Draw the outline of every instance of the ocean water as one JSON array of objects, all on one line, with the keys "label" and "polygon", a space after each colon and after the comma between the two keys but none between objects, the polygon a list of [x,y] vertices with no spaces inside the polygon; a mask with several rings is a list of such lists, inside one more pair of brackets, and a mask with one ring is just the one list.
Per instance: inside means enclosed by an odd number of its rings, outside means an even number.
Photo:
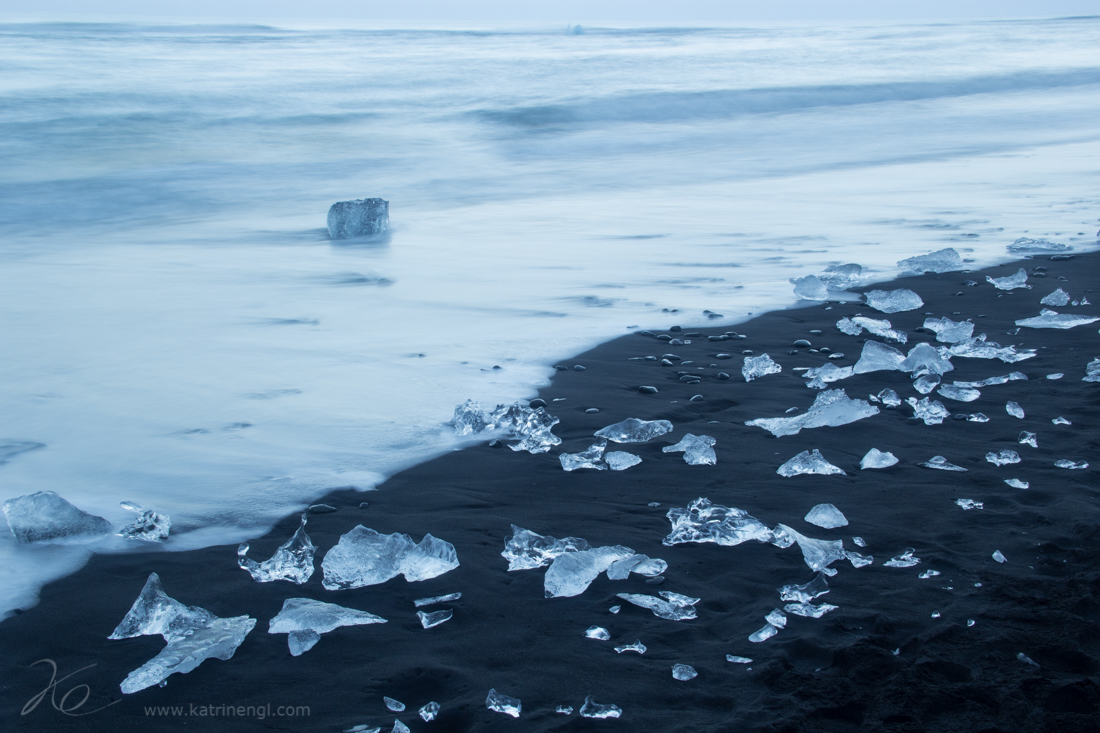
[{"label": "ocean water", "polygon": [[[1100,18],[1016,22],[754,26],[741,28],[431,31],[105,23],[0,23],[0,438],[46,444],[0,465],[0,500],[48,489],[117,524],[129,520],[118,502],[129,499],[172,516],[174,537],[163,549],[110,540],[84,547],[24,547],[0,533],[0,612],[30,604],[40,584],[79,567],[89,552],[180,550],[247,539],[335,486],[370,488],[402,468],[461,446],[442,424],[466,397],[488,405],[532,397],[563,359],[633,328],[703,323],[705,308],[723,314],[722,326],[795,302],[788,279],[841,262],[860,262],[880,281],[894,278],[901,258],[953,245],[978,267],[1009,259],[1005,246],[1020,236],[1046,237],[1094,250],[1100,209]],[[323,226],[331,202],[373,195],[391,201],[392,233],[377,241],[329,242]]]}]

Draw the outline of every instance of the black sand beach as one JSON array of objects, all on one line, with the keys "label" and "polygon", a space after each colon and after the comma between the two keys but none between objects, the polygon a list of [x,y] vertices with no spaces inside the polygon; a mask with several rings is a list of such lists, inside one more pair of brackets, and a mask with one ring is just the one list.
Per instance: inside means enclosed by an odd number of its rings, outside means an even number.
[{"label": "black sand beach", "polygon": [[[311,516],[307,530],[317,547],[317,570],[307,584],[256,583],[236,565],[236,547],[93,557],[84,570],[44,588],[40,604],[0,623],[0,728],[13,731],[344,730],[363,723],[390,731],[397,717],[415,731],[1037,731],[1081,732],[1100,730],[1100,494],[1097,486],[1100,385],[1080,381],[1100,346],[1095,325],[1066,330],[1015,330],[1014,320],[1039,314],[1039,299],[1062,285],[1075,299],[1100,285],[1100,253],[1059,260],[1041,256],[986,271],[910,277],[881,287],[914,289],[926,303],[916,311],[884,315],[856,302],[772,312],[735,327],[693,326],[702,316],[677,313],[692,343],[673,346],[647,335],[629,334],[572,359],[543,392],[563,445],[538,456],[480,444],[409,469],[368,494],[342,488],[321,500],[339,511]],[[836,365],[854,365],[865,338],[840,334],[837,319],[858,314],[887,319],[910,336],[906,349],[935,336],[917,332],[927,314],[972,320],[992,341],[1037,349],[1037,356],[1019,363],[956,357],[947,384],[1023,371],[1029,380],[985,387],[975,403],[940,399],[951,412],[988,414],[986,424],[952,419],[928,427],[904,405],[844,426],[809,429],[781,439],[744,422],[809,407],[816,395],[793,368],[822,366],[826,355],[791,349],[798,338],[846,355]],[[700,497],[746,511],[769,526],[782,522],[813,538],[844,539],[846,548],[874,556],[874,564],[858,569],[839,561],[823,600],[840,607],[819,620],[789,616],[786,629],[762,644],[747,641],[780,602],[777,587],[814,579],[799,551],[751,541],[734,547],[699,544],[661,545],[670,528],[665,512]],[[230,661],[211,660],[160,687],[122,696],[118,683],[165,646],[159,637],[107,640],[154,570],[171,597],[223,617],[248,614],[259,621]],[[600,577],[577,598],[543,598],[543,569],[508,573],[501,551],[512,524],[546,535],[582,537],[594,546],[620,544],[670,563],[662,585]],[[321,587],[323,554],[358,523],[382,532],[429,533],[454,544],[462,566],[436,579],[331,592]],[[368,611],[390,622],[334,630],[301,657],[290,657],[286,636],[266,632],[285,599],[302,596]],[[629,417],[672,420],[674,432],[643,445],[622,446],[644,460],[627,471],[563,471],[556,453],[584,451],[596,430]],[[697,620],[668,621],[615,598],[621,592],[654,594],[661,589],[700,598]],[[903,372],[860,374],[830,385],[862,399],[887,387],[919,398]],[[691,466],[660,450],[688,433],[714,436],[717,466]],[[800,451],[816,448],[848,475],[780,477],[775,469]],[[416,618],[413,599],[459,591],[452,621],[425,631]],[[771,354],[784,371],[746,384],[740,375],[742,349]],[[251,544],[253,558],[265,559],[296,530],[294,515]],[[802,521],[811,506],[835,503],[851,524],[827,531]],[[490,687],[523,700],[519,720],[485,709]],[[1022,264],[1032,273],[1030,290],[996,291],[984,277],[1010,275]],[[583,720],[577,712],[587,697],[623,708],[619,720]],[[898,466],[861,472],[858,461],[872,447],[898,455]],[[59,711],[64,693],[86,684],[89,700],[69,716]],[[21,714],[51,680],[43,659],[55,660],[62,682],[32,710]],[[912,568],[884,568],[883,562],[911,547],[922,563]],[[1020,452],[1021,464],[996,467],[983,457],[1006,448]],[[634,358],[668,352],[694,364],[670,367]],[[918,465],[938,454],[968,471],[934,471]],[[425,724],[415,711],[430,700],[441,704],[438,720]],[[689,682],[672,679],[673,663],[691,664],[700,674]],[[237,717],[221,706],[257,706],[266,714]],[[701,384],[682,384],[676,373],[700,366]],[[612,651],[637,639],[649,648],[643,656]],[[1086,471],[1056,468],[1058,458],[1093,463]],[[592,624],[608,628],[610,642],[585,638]],[[1017,443],[1023,429],[1038,434],[1038,449]],[[409,705],[403,714],[386,710],[384,694]],[[1089,314],[1100,312],[1100,289],[1093,305],[1058,311]],[[744,340],[707,341],[728,330],[746,335]],[[1005,412],[1008,399],[1025,408],[1023,420]],[[961,497],[985,503],[966,512],[954,503]],[[291,717],[277,715],[279,706],[308,706]],[[752,664],[729,664],[726,654],[751,657]],[[1031,483],[1025,491],[1004,484],[1008,477]],[[659,394],[639,394],[638,385],[654,385]],[[570,717],[554,712],[559,704],[575,708]],[[85,694],[80,688],[66,700],[70,707]]]}]

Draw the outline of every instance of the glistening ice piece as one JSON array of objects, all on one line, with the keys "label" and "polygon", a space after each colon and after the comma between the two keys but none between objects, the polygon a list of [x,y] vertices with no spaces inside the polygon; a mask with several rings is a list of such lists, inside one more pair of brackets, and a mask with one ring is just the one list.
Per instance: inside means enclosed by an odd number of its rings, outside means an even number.
[{"label": "glistening ice piece", "polygon": [[671,508],[666,515],[672,526],[671,532],[663,541],[663,545],[670,546],[682,543],[714,543],[725,546],[734,546],[750,540],[769,543],[775,541],[775,534],[766,526],[743,510],[714,504],[705,498],[698,498],[685,508]]},{"label": "glistening ice piece", "polygon": [[856,263],[847,263],[839,265],[830,266],[821,272],[817,274],[817,278],[830,289],[843,290],[859,285],[862,279],[862,266]]},{"label": "glistening ice piece", "polygon": [[1070,295],[1060,287],[1040,300],[1041,304],[1049,306],[1060,307],[1068,305],[1070,301]]},{"label": "glistening ice piece", "polygon": [[618,443],[644,443],[656,437],[667,434],[673,430],[673,424],[666,420],[647,421],[634,418],[628,418],[621,422],[608,426],[596,431],[594,435]]},{"label": "glistening ice piece", "polygon": [[606,440],[590,446],[587,450],[574,454],[563,453],[559,454],[559,461],[563,469],[568,472],[584,468],[589,468],[599,470],[607,470],[608,466],[604,458],[606,447]]},{"label": "glistening ice piece", "polygon": [[348,589],[383,583],[400,574],[410,583],[436,577],[456,568],[460,565],[453,545],[427,534],[420,543],[414,543],[411,537],[402,533],[384,535],[360,525],[341,537],[337,545],[329,550],[322,563],[324,575],[323,586],[329,590]]},{"label": "glistening ice piece", "polygon": [[269,634],[288,634],[288,645],[292,656],[298,656],[314,646],[322,635],[339,627],[365,624],[386,623],[385,619],[363,611],[305,598],[291,598],[285,600],[281,610],[269,623]]},{"label": "glistening ice piece", "polygon": [[876,341],[868,340],[864,345],[860,358],[853,367],[854,374],[860,374],[885,370],[897,370],[905,359],[905,355],[896,348]]},{"label": "glistening ice piece", "polygon": [[509,563],[508,571],[533,569],[548,565],[562,553],[582,551],[591,549],[589,543],[581,538],[567,537],[560,540],[551,536],[543,536],[511,524],[512,535],[506,538],[505,548],[501,554]]},{"label": "glistening ice piece", "polygon": [[860,465],[861,469],[878,469],[890,467],[898,463],[898,459],[890,452],[882,452],[875,448],[871,448],[861,461]]},{"label": "glistening ice piece", "polygon": [[965,266],[959,253],[953,248],[945,248],[929,254],[908,258],[897,262],[897,267],[904,271],[922,274],[927,272],[940,273],[962,270]]},{"label": "glistening ice piece", "polygon": [[990,276],[986,276],[986,280],[1000,290],[1010,290],[1018,288],[1024,288],[1031,289],[1030,285],[1026,284],[1027,278],[1027,274],[1025,268],[1019,268],[1017,272],[1013,275],[999,278],[994,278]]},{"label": "glistening ice piece", "polygon": [[17,497],[4,502],[3,510],[11,532],[19,542],[24,544],[41,543],[74,544],[93,542],[110,533],[114,527],[106,519],[82,511],[54,492],[46,491]]},{"label": "glistening ice piece", "polygon": [[486,706],[489,710],[505,714],[515,718],[520,717],[522,707],[520,699],[508,696],[498,692],[494,689],[490,689],[486,701]]},{"label": "glistening ice piece", "polygon": [[863,400],[849,398],[843,389],[824,390],[817,395],[813,404],[805,413],[788,418],[763,418],[747,421],[745,425],[760,427],[770,432],[777,437],[796,434],[805,428],[843,425],[880,413],[878,408]]},{"label": "glistening ice piece", "polygon": [[717,442],[713,437],[702,435],[698,436],[688,433],[679,443],[662,448],[662,452],[666,453],[679,452],[684,452],[684,461],[690,465],[716,465],[716,456],[712,446]]},{"label": "glistening ice piece", "polygon": [[298,584],[305,584],[314,572],[314,557],[316,549],[305,531],[308,516],[303,512],[299,528],[289,540],[277,549],[273,556],[261,564],[248,558],[249,543],[242,543],[238,548],[238,565],[249,573],[256,582],[269,582],[277,580],[285,580]]},{"label": "glistening ice piece", "polygon": [[169,517],[144,508],[134,502],[124,501],[120,503],[123,508],[137,513],[138,517],[132,522],[120,528],[115,534],[123,538],[153,542],[164,542],[169,535],[171,523]]},{"label": "glistening ice piece", "polygon": [[622,451],[612,451],[604,453],[604,460],[608,467],[613,471],[622,471],[641,463],[642,459],[637,455]]},{"label": "glistening ice piece", "polygon": [[559,597],[571,597],[579,595],[584,592],[600,573],[605,571],[615,562],[632,556],[636,554],[630,548],[621,546],[606,546],[587,550],[563,553],[554,559],[544,577],[544,593],[546,598]]},{"label": "glistening ice piece", "polygon": [[753,356],[745,357],[742,369],[743,376],[748,383],[757,378],[768,375],[782,372],[782,367],[771,359],[771,357],[766,353],[759,356]]},{"label": "glistening ice piece", "polygon": [[827,504],[818,504],[811,509],[804,518],[804,521],[817,526],[828,529],[836,528],[848,525],[848,521],[841,511],[833,505]]},{"label": "glistening ice piece", "polygon": [[669,620],[689,620],[697,617],[694,606],[701,599],[688,597],[662,590],[659,594],[665,598],[663,599],[641,594],[619,593],[618,597],[634,605],[651,610],[656,616]]},{"label": "glistening ice piece", "polygon": [[911,396],[906,402],[914,409],[914,416],[921,420],[927,425],[942,424],[943,420],[950,415],[942,403],[925,397],[918,401]]},{"label": "glistening ice piece", "polygon": [[929,468],[957,472],[964,472],[968,470],[950,463],[942,456],[935,456],[927,461],[922,463],[919,465]]},{"label": "glistening ice piece", "polygon": [[618,718],[622,715],[622,710],[619,706],[612,704],[601,704],[594,701],[592,696],[588,695],[580,710],[580,716],[587,718],[603,719],[614,718]]},{"label": "glistening ice piece", "polygon": [[828,291],[826,286],[814,274],[796,279],[792,278],[788,281],[794,285],[794,293],[799,299],[820,301],[828,299]]},{"label": "glistening ice piece", "polygon": [[1051,242],[1047,240],[1035,239],[1025,237],[1021,237],[1008,246],[1007,250],[1012,253],[1020,253],[1037,252],[1041,253],[1052,252],[1063,252],[1072,250],[1071,246],[1061,243]]},{"label": "glistening ice piece", "polygon": [[777,469],[776,473],[782,476],[787,477],[803,474],[836,475],[834,474],[847,475],[844,471],[838,467],[831,464],[823,458],[819,450],[815,448],[811,451],[803,451],[789,460]]},{"label": "glistening ice piece", "polygon": [[1017,326],[1035,328],[1067,329],[1100,321],[1100,317],[1089,317],[1070,314],[1061,314],[1049,309],[1042,309],[1039,316],[1014,321]]},{"label": "glistening ice piece", "polygon": [[797,543],[802,551],[806,565],[816,572],[822,572],[831,564],[838,560],[846,559],[847,555],[844,549],[842,540],[829,541],[810,538],[783,524],[779,524],[776,529],[777,545],[787,547],[791,544]]},{"label": "glistening ice piece", "polygon": [[849,335],[858,335],[865,329],[876,336],[906,344],[908,337],[904,332],[893,329],[889,320],[882,319],[878,320],[860,316],[849,318],[845,317],[836,323],[838,330]]},{"label": "glistening ice piece", "polygon": [[913,291],[904,288],[891,291],[873,290],[866,293],[865,298],[867,305],[881,312],[888,313],[894,313],[914,310],[924,305],[922,299]]},{"label": "glistening ice piece", "polygon": [[974,330],[974,324],[968,321],[956,322],[944,317],[939,319],[933,318],[927,318],[924,322],[923,327],[936,333],[936,341],[943,343],[956,343],[971,338]]}]

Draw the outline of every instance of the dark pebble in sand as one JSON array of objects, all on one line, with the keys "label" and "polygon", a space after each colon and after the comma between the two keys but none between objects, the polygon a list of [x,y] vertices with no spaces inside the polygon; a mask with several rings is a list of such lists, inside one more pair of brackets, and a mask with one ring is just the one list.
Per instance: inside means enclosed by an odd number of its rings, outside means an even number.
[{"label": "dark pebble in sand", "polygon": [[369,502],[362,502],[358,505],[360,509],[365,509],[369,506]]},{"label": "dark pebble in sand", "polygon": [[664,583],[665,579],[663,576],[656,576],[658,577],[651,578],[646,580],[645,583],[651,585],[659,585]]},{"label": "dark pebble in sand", "polygon": [[670,333],[671,332],[679,332],[683,329],[679,326],[677,325],[669,328]]},{"label": "dark pebble in sand", "polygon": [[690,398],[689,402],[700,402],[704,400],[703,396],[701,395],[695,395]]},{"label": "dark pebble in sand", "polygon": [[495,365],[491,368],[494,370],[501,370],[502,368],[502,367],[498,365]]},{"label": "dark pebble in sand", "polygon": [[[751,350],[745,350],[741,351],[742,355],[753,355],[754,352]],[[728,356],[727,354],[727,358],[729,358]]]},{"label": "dark pebble in sand", "polygon": [[585,410],[586,415],[587,414],[592,414],[600,412],[601,411],[597,408],[589,408]]},{"label": "dark pebble in sand", "polygon": [[715,313],[711,313],[707,315],[708,319],[719,319],[724,317],[723,314]]},{"label": "dark pebble in sand", "polygon": [[678,355],[667,353],[662,355],[661,359],[676,360],[678,361],[683,360]]},{"label": "dark pebble in sand", "polygon": [[726,373],[722,372],[721,372],[717,375],[717,379],[722,380],[726,380],[730,379],[730,375]]},{"label": "dark pebble in sand", "polygon": [[959,413],[952,416],[955,420],[963,421],[967,420],[968,415],[961,413]]},{"label": "dark pebble in sand", "polygon": [[836,353],[830,354],[828,358],[834,360],[840,359],[844,357],[844,353],[838,352]]},{"label": "dark pebble in sand", "polygon": [[796,347],[804,348],[808,348],[812,345],[810,341],[803,339],[799,339],[792,344]]},{"label": "dark pebble in sand", "polygon": [[808,332],[813,335],[818,335],[822,334],[822,330],[818,329],[813,329]]},{"label": "dark pebble in sand", "polygon": [[640,386],[638,389],[639,393],[646,394],[658,394],[658,388],[651,386]]},{"label": "dark pebble in sand", "polygon": [[721,335],[716,336],[712,335],[707,337],[708,341],[716,342],[728,339],[728,337]]},{"label": "dark pebble in sand", "polygon": [[669,341],[669,345],[682,345],[686,342],[678,338],[674,338]]},{"label": "dark pebble in sand", "polygon": [[674,363],[668,359],[664,357],[661,361],[661,365],[664,366],[674,366]]},{"label": "dark pebble in sand", "polygon": [[656,361],[658,357],[652,356],[647,356],[643,358],[645,359],[643,360],[652,361]]},{"label": "dark pebble in sand", "polygon": [[1046,273],[1044,272],[1037,271],[1032,274],[1032,277],[1037,278],[1043,278],[1047,277]]},{"label": "dark pebble in sand", "polygon": [[312,514],[321,514],[332,513],[338,511],[337,508],[326,504],[316,504],[310,506],[308,511]]},{"label": "dark pebble in sand", "polygon": [[720,353],[715,355],[715,358],[720,359],[729,359],[733,358],[731,354],[724,353]]},{"label": "dark pebble in sand", "polygon": [[581,365],[576,365],[572,368],[576,371],[585,371],[586,369],[587,368]]},{"label": "dark pebble in sand", "polygon": [[569,367],[562,365],[558,365],[554,368],[558,371],[567,371]]},{"label": "dark pebble in sand", "polygon": [[666,334],[662,334],[658,336],[657,335],[657,339],[666,341],[671,340],[672,337]]},{"label": "dark pebble in sand", "polygon": [[537,398],[529,402],[529,406],[534,409],[547,406],[547,402],[541,398]]},{"label": "dark pebble in sand", "polygon": [[820,353],[824,353],[827,354],[831,352],[830,348],[825,347],[821,347],[818,349]]}]

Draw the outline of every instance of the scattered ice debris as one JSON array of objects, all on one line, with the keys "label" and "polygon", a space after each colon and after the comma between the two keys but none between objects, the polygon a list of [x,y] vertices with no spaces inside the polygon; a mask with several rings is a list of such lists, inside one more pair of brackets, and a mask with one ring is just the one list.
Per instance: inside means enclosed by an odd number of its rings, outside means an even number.
[{"label": "scattered ice debris", "polygon": [[964,382],[956,381],[952,384],[957,387],[975,389],[1002,384],[1012,381],[1022,380],[1026,381],[1029,378],[1024,374],[1017,371],[1007,375],[992,377],[979,381]]},{"label": "scattered ice debris", "polygon": [[920,558],[914,557],[914,548],[908,548],[900,554],[882,564],[887,567],[904,568],[913,567],[921,562]]},{"label": "scattered ice debris", "polygon": [[1008,401],[1006,404],[1006,410],[1008,414],[1019,419],[1023,419],[1025,415],[1024,411],[1020,405],[1013,401]]},{"label": "scattered ice debris", "polygon": [[643,554],[636,554],[617,561],[608,567],[607,572],[609,579],[614,580],[626,579],[631,572],[648,577],[657,577],[667,570],[668,565],[666,561],[659,559],[652,559]]},{"label": "scattered ice debris", "polygon": [[1037,439],[1037,434],[1029,431],[1021,431],[1018,437],[1018,443],[1028,445],[1034,448],[1038,448]]},{"label": "scattered ice debris", "polygon": [[635,652],[641,655],[647,651],[647,647],[638,640],[636,640],[633,644],[618,646],[614,648],[617,653],[621,653],[629,651]]},{"label": "scattered ice debris", "polygon": [[418,611],[416,614],[423,628],[428,629],[438,626],[445,622],[450,620],[453,616],[453,609],[444,609],[433,612]]},{"label": "scattered ice debris", "polygon": [[794,285],[794,293],[799,299],[820,301],[828,299],[828,289],[814,274],[800,278],[792,278],[788,281]]},{"label": "scattered ice debris", "polygon": [[584,468],[589,468],[599,470],[607,470],[608,466],[604,458],[607,442],[602,440],[592,445],[585,451],[574,454],[562,453],[558,455],[562,468],[568,472]]},{"label": "scattered ice debris", "polygon": [[1064,373],[1050,373],[1052,374],[1047,374],[1045,378],[1049,380],[1057,380],[1061,379],[1065,376]]},{"label": "scattered ice debris", "polygon": [[844,471],[838,467],[831,464],[823,458],[819,450],[815,448],[811,451],[804,451],[789,460],[777,469],[776,473],[782,476],[787,477],[803,474],[836,475],[834,474],[847,475]]},{"label": "scattered ice debris", "polygon": [[893,389],[885,388],[874,397],[886,407],[898,407],[901,403],[900,397]]},{"label": "scattered ice debris", "polygon": [[1020,268],[1014,275],[997,278],[986,276],[986,280],[1000,290],[1010,290],[1018,288],[1026,288],[1030,290],[1031,286],[1026,284],[1027,278],[1027,274],[1025,268]]},{"label": "scattered ice debris", "polygon": [[759,643],[773,637],[778,633],[778,629],[769,623],[752,634],[748,638],[749,642]]},{"label": "scattered ice debris", "polygon": [[727,662],[739,664],[750,664],[754,661],[750,658],[728,654],[727,653],[726,658]]},{"label": "scattered ice debris", "polygon": [[980,412],[967,415],[967,421],[976,422],[982,423],[989,422],[989,418]]},{"label": "scattered ice debris", "polygon": [[358,525],[340,538],[337,544],[329,550],[322,561],[323,585],[327,590],[350,589],[383,583],[398,575],[404,575],[407,582],[417,582],[440,576],[460,566],[454,545],[426,534],[420,543],[415,543],[409,535],[401,533],[381,534],[374,530]]},{"label": "scattered ice debris", "polygon": [[750,382],[757,378],[768,375],[782,372],[782,367],[771,359],[771,357],[766,353],[759,356],[749,356],[745,357],[742,369],[742,373],[746,382]]},{"label": "scattered ice debris", "polygon": [[891,452],[882,452],[875,448],[871,448],[865,456],[861,459],[860,466],[861,470],[886,468],[897,464],[898,460]]},{"label": "scattered ice debris", "polygon": [[1088,468],[1089,464],[1085,461],[1075,462],[1065,459],[1061,459],[1054,462],[1056,467],[1074,470]]},{"label": "scattered ice debris", "polygon": [[956,384],[952,385],[944,385],[939,389],[938,394],[948,399],[964,402],[971,402],[979,398],[981,394],[979,390],[968,387],[962,387]]},{"label": "scattered ice debris", "polygon": [[664,599],[642,594],[618,593],[618,597],[634,605],[649,609],[658,617],[670,620],[688,620],[697,618],[697,613],[694,606],[701,599],[689,597],[661,590],[660,594]]},{"label": "scattered ice debris", "polygon": [[684,461],[690,465],[716,465],[716,456],[713,447],[716,441],[713,437],[705,435],[696,436],[688,432],[677,444],[661,448],[663,453],[684,452]]},{"label": "scattered ice debris", "polygon": [[1059,416],[1058,418],[1052,419],[1052,424],[1059,425],[1072,425],[1072,422],[1068,420],[1063,417]]},{"label": "scattered ice debris", "polygon": [[271,582],[277,580],[285,580],[301,585],[308,581],[314,571],[314,557],[316,548],[305,531],[308,516],[303,512],[299,528],[291,538],[277,549],[271,558],[261,563],[248,559],[249,543],[242,543],[238,548],[238,565],[249,573],[256,582]]},{"label": "scattered ice debris", "polygon": [[1036,667],[1036,668],[1040,668],[1039,664],[1029,657],[1021,652],[1017,654],[1017,660],[1025,664]]},{"label": "scattered ice debris", "polygon": [[825,503],[817,505],[810,510],[804,518],[804,521],[817,526],[828,529],[836,528],[848,525],[847,518],[834,505]]},{"label": "scattered ice debris", "polygon": [[666,420],[659,420],[647,421],[634,418],[628,418],[616,424],[607,426],[597,431],[593,435],[618,443],[644,443],[656,437],[667,434],[673,430],[673,424]]},{"label": "scattered ice debris", "polygon": [[817,605],[806,603],[789,603],[784,606],[785,611],[793,615],[803,617],[816,619],[820,618],[830,611],[836,610],[839,607],[825,602]]},{"label": "scattered ice debris", "polygon": [[610,640],[610,634],[606,628],[594,625],[588,628],[585,633],[585,636],[590,639],[603,640]]},{"label": "scattered ice debris", "polygon": [[1019,489],[1029,489],[1029,483],[1015,478],[1011,479],[1006,479],[1004,482],[1011,487]]},{"label": "scattered ice debris", "polygon": [[155,542],[164,542],[169,535],[171,522],[169,517],[144,508],[134,502],[124,501],[120,503],[122,508],[135,512],[139,515],[133,522],[122,527],[115,534],[123,538]]},{"label": "scattered ice debris", "polygon": [[905,259],[898,262],[897,267],[903,271],[921,274],[928,272],[942,273],[961,270],[965,268],[962,258],[954,248],[946,248],[928,254]]},{"label": "scattered ice debris", "polygon": [[[808,369],[803,373],[802,377],[813,381],[816,383],[808,386],[823,388],[825,384],[834,382],[852,376],[854,367],[850,366],[844,367],[838,367],[832,363],[827,363],[821,367]],[[818,380],[821,384],[817,384]]]},{"label": "scattered ice debris", "polygon": [[604,459],[609,468],[614,471],[622,471],[641,463],[642,459],[637,455],[622,451],[605,452]]},{"label": "scattered ice debris", "polygon": [[898,370],[913,374],[922,373],[931,373],[942,375],[954,369],[950,361],[946,358],[934,347],[927,343],[920,343],[913,347],[908,353],[907,357],[897,366]]},{"label": "scattered ice debris", "polygon": [[606,546],[560,554],[552,562],[544,577],[544,594],[546,598],[559,597],[574,597],[584,592],[599,574],[607,570],[614,562],[635,555],[632,549],[621,546]]},{"label": "scattered ice debris", "polygon": [[869,340],[864,343],[860,358],[853,367],[854,374],[860,374],[885,370],[897,370],[906,357],[900,350],[888,345],[877,341]]},{"label": "scattered ice debris", "polygon": [[860,335],[865,328],[870,333],[885,339],[907,344],[908,338],[906,333],[893,329],[890,321],[884,319],[880,320],[859,316],[850,318],[846,317],[837,322],[836,326],[842,333],[855,336]]},{"label": "scattered ice debris", "polygon": [[438,715],[441,708],[439,703],[432,701],[421,707],[418,711],[421,718],[426,722],[431,722],[435,720]]},{"label": "scattered ice debris", "polygon": [[995,561],[999,563],[1003,563],[1007,562],[1007,560],[1000,550],[996,550],[992,555],[992,557]]},{"label": "scattered ice debris", "polygon": [[995,342],[988,341],[985,333],[958,343],[946,348],[947,353],[951,355],[965,358],[998,359],[1006,363],[1013,363],[1035,357],[1037,352],[1033,349],[1023,349],[1018,351],[1014,345],[1002,347]]},{"label": "scattered ice debris", "polygon": [[1021,460],[1017,452],[1010,450],[1003,450],[998,453],[988,452],[985,457],[987,461],[997,466],[1019,463]]},{"label": "scattered ice debris", "polygon": [[574,710],[572,706],[561,705],[557,705],[555,712],[566,715],[571,715]]},{"label": "scattered ice debris", "polygon": [[4,502],[3,510],[11,532],[19,542],[24,544],[39,543],[75,544],[93,542],[112,532],[113,527],[109,521],[81,510],[54,492],[46,491],[17,497]]},{"label": "scattered ice debris", "polygon": [[957,499],[955,502],[958,506],[964,510],[983,509],[984,507],[983,502],[967,499]]},{"label": "scattered ice debris", "polygon": [[925,304],[918,295],[910,290],[903,288],[891,291],[873,290],[866,293],[865,298],[867,305],[881,312],[892,313],[915,310]]},{"label": "scattered ice debris", "polygon": [[950,463],[942,456],[935,456],[927,461],[920,464],[920,465],[925,467],[942,470],[960,472],[964,472],[968,470]]},{"label": "scattered ice debris", "polygon": [[384,623],[388,620],[369,613],[333,604],[305,598],[291,598],[284,601],[281,611],[269,623],[269,634],[288,634],[288,645],[292,656],[298,656],[312,648],[318,641],[321,635],[343,626]]},{"label": "scattered ice debris", "polygon": [[163,683],[172,673],[187,673],[198,667],[206,658],[229,659],[256,624],[256,620],[247,616],[220,618],[201,608],[187,606],[167,596],[156,573],[151,573],[140,594],[124,618],[108,638],[114,640],[130,638],[145,635],[161,635],[168,645],[155,657],[129,674],[120,686],[123,694],[132,694],[148,687]]},{"label": "scattered ice debris", "polygon": [[1046,240],[1020,237],[1007,247],[1008,251],[1014,253],[1024,253],[1064,252],[1072,249],[1069,245],[1053,242]]},{"label": "scattered ice debris", "polygon": [[863,400],[849,398],[843,389],[820,391],[811,407],[804,413],[788,418],[762,418],[746,421],[745,425],[760,427],[770,432],[777,437],[796,434],[805,428],[813,428],[827,426],[833,427],[851,423],[880,413],[878,408]]},{"label": "scattered ice debris", "polygon": [[915,417],[922,420],[927,425],[933,425],[942,424],[943,420],[950,415],[942,403],[936,400],[931,400],[926,396],[919,401],[912,397],[907,399],[907,403],[913,408]]},{"label": "scattered ice debris", "polygon": [[765,620],[772,625],[779,629],[785,628],[787,621],[786,617],[783,612],[778,609],[774,609],[766,615]]},{"label": "scattered ice debris", "polygon": [[830,266],[821,272],[817,274],[817,278],[829,288],[836,290],[845,290],[861,283],[862,266],[856,263],[847,263],[839,265]]},{"label": "scattered ice debris", "polygon": [[586,699],[580,710],[580,716],[588,718],[604,719],[611,718],[619,718],[622,713],[622,709],[616,705],[612,704],[600,704],[594,701],[590,694]]},{"label": "scattered ice debris", "polygon": [[698,674],[696,670],[689,665],[678,663],[673,665],[672,670],[672,674],[673,678],[679,681],[688,681],[695,678]]},{"label": "scattered ice debris", "polygon": [[509,563],[508,571],[533,569],[549,565],[555,558],[564,553],[582,551],[591,549],[589,543],[582,538],[567,537],[560,540],[550,536],[543,536],[511,524],[512,535],[506,538],[505,548],[501,554]]},{"label": "scattered ice debris", "polygon": [[500,404],[489,414],[484,413],[477,402],[470,399],[455,408],[452,424],[457,435],[466,435],[499,429],[520,440],[519,444],[510,446],[514,450],[526,450],[532,453],[542,453],[561,443],[561,439],[551,432],[551,428],[558,423],[559,419],[548,414],[543,406],[534,409],[519,402],[509,406]]},{"label": "scattered ice debris", "polygon": [[1040,300],[1041,304],[1049,306],[1061,307],[1069,304],[1070,300],[1070,296],[1060,287]]},{"label": "scattered ice debris", "polygon": [[515,718],[520,717],[522,707],[520,699],[512,697],[499,693],[493,688],[491,688],[486,699],[486,706],[489,710],[505,714]]},{"label": "scattered ice debris", "polygon": [[1100,317],[1089,317],[1072,314],[1061,314],[1049,309],[1042,309],[1040,315],[1015,321],[1015,325],[1023,327],[1040,328],[1067,329],[1100,321]]},{"label": "scattered ice debris", "polygon": [[403,712],[406,708],[405,704],[393,698],[384,696],[383,701],[387,708],[388,709],[393,712]]},{"label": "scattered ice debris", "polygon": [[683,543],[706,543],[711,542],[724,546],[734,546],[749,540],[761,542],[774,542],[776,537],[773,531],[743,510],[712,504],[707,498],[698,498],[685,508],[671,508],[666,515],[672,526],[670,534],[662,541],[667,546]]},{"label": "scattered ice debris", "polygon": [[918,576],[919,579],[927,579],[941,575],[941,572],[933,569],[929,569],[920,573]]},{"label": "scattered ice debris", "polygon": [[940,318],[928,318],[923,322],[923,327],[936,333],[936,340],[941,343],[957,343],[971,338],[974,330],[974,324],[969,321],[956,322],[946,317]]},{"label": "scattered ice debris", "polygon": [[414,600],[415,607],[419,608],[436,604],[458,600],[462,597],[462,593],[459,592],[449,594],[418,599]]},{"label": "scattered ice debris", "polygon": [[1086,366],[1086,376],[1082,378],[1082,381],[1091,382],[1100,382],[1100,356],[1090,362]]}]

